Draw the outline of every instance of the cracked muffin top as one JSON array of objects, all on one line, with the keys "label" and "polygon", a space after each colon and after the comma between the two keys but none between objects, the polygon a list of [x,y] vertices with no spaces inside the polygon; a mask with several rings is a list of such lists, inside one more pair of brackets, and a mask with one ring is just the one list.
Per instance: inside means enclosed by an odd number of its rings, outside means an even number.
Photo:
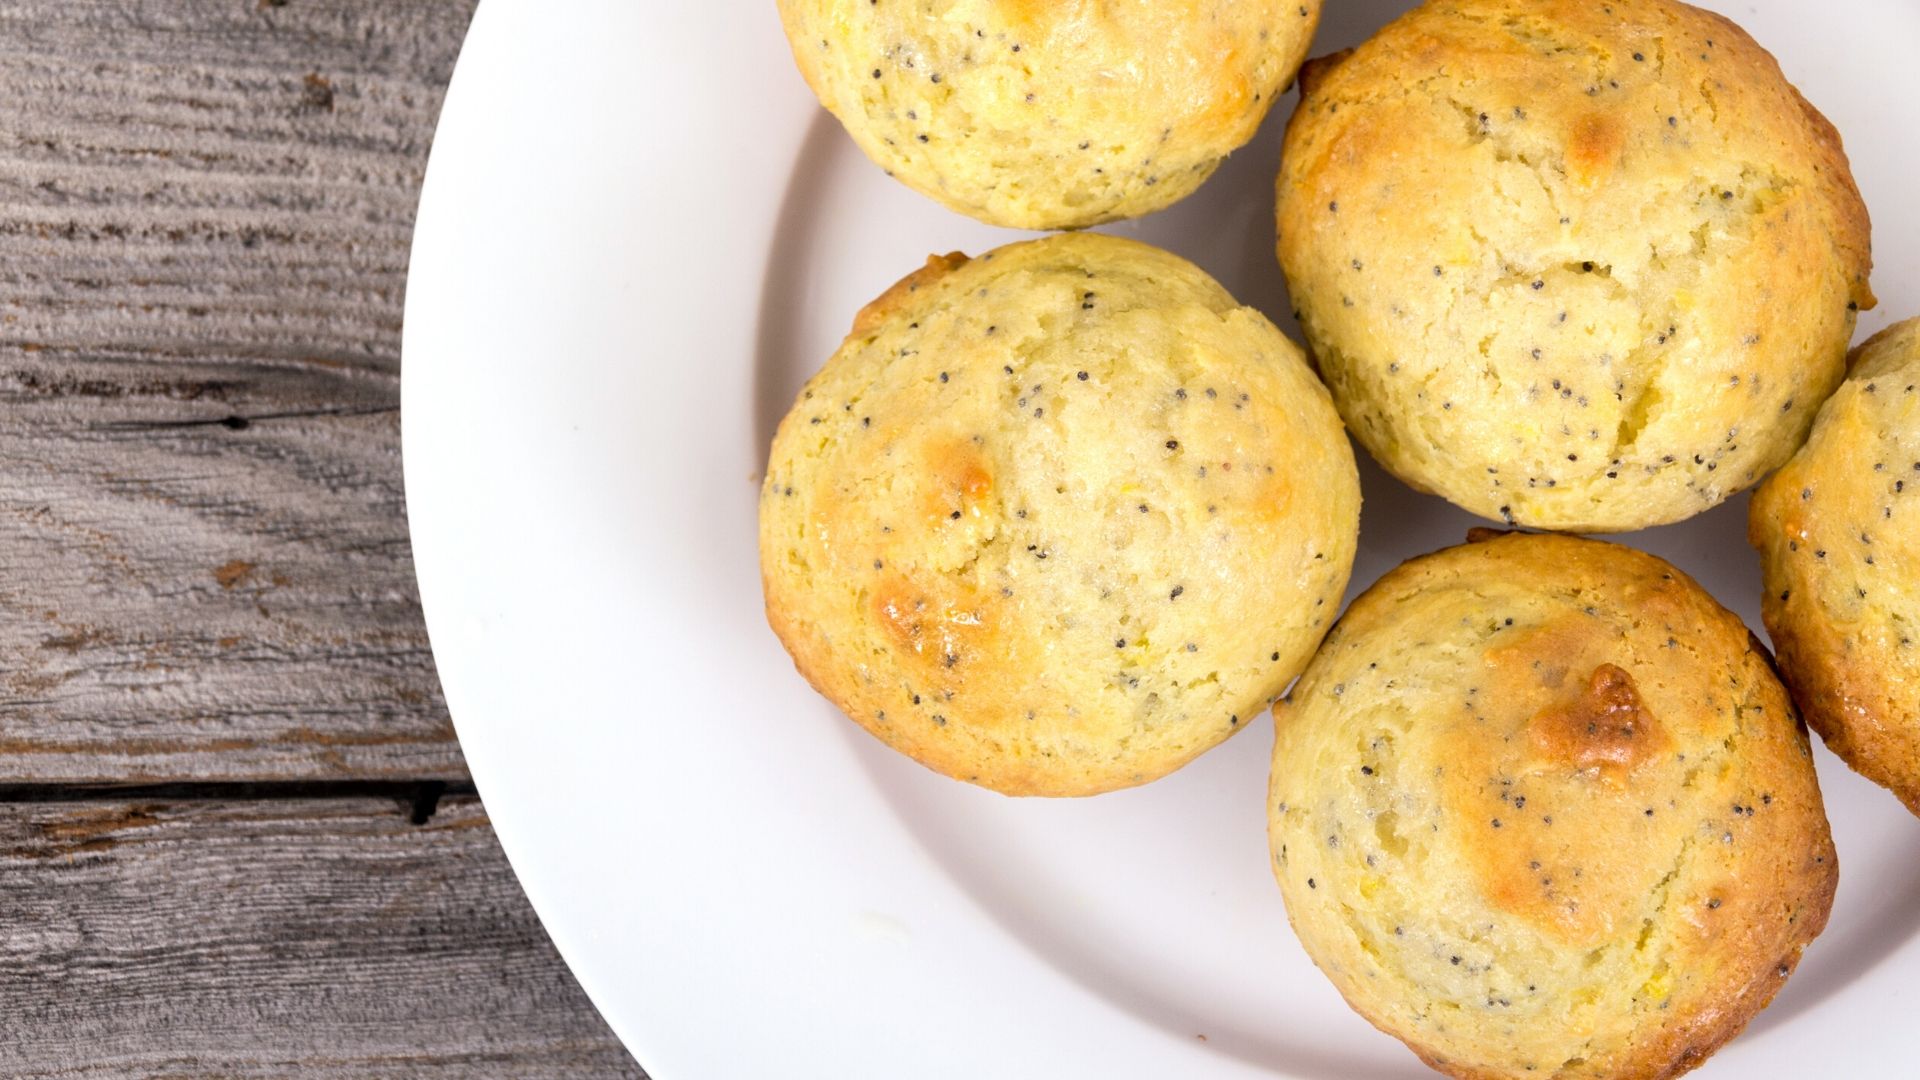
[{"label": "cracked muffin top", "polygon": [[762,574],[769,620],[811,684],[887,744],[948,775],[1011,794],[1084,795],[1146,782],[1173,770],[1252,721],[1301,670],[1338,610],[1355,552],[1360,492],[1351,449],[1330,402],[1294,344],[1189,262],[1136,241],[1074,233],[1004,247],[976,258],[938,256],[864,309],[841,347],[804,389],[775,436],[760,501]]},{"label": "cracked muffin top", "polygon": [[1172,204],[1196,189],[1230,152],[1249,141],[1274,100],[1292,82],[1319,20],[1321,0],[1168,0],[1117,4],[1084,0],[779,0],[780,13],[799,69],[824,106],[836,116],[868,157],[909,186],[956,210],[993,224],[1030,229],[1074,228],[1147,213]]},{"label": "cracked muffin top", "polygon": [[1893,791],[1910,810],[1920,815],[1920,318],[1890,327],[1859,347],[1847,382],[1823,407],[1807,445],[1757,491],[1750,508],[1749,537],[1761,555],[1766,587],[1762,610],[1785,676],[1809,722],[1832,750],[1862,774]]},{"label": "cracked muffin top", "polygon": [[1669,563],[1626,547],[1565,536],[1477,533],[1472,543],[1406,562],[1354,601],[1277,713],[1269,818],[1274,869],[1300,941],[1356,1010],[1442,1071],[1464,1078],[1659,1078],[1687,1071],[1733,1036],[1772,998],[1826,920],[1836,881],[1835,856],[1805,732],[1765,654],[1741,622]]},{"label": "cracked muffin top", "polygon": [[1620,531],[1677,521],[1714,506],[1787,460],[1843,374],[1857,310],[1871,307],[1868,219],[1835,130],[1788,82],[1772,57],[1726,18],[1665,0],[1429,0],[1347,55],[1309,63],[1278,179],[1278,254],[1313,355],[1354,435],[1399,478],[1491,520],[1572,531]]}]

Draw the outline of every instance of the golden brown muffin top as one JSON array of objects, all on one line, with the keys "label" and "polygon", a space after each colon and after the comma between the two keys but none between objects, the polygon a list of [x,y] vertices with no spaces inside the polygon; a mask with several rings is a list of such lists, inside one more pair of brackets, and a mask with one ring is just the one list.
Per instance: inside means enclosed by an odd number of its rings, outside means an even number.
[{"label": "golden brown muffin top", "polygon": [[1354,461],[1331,405],[1294,345],[1190,263],[1142,243],[1081,233],[1008,246],[977,258],[937,257],[862,312],[841,349],[806,387],[775,438],[761,499],[762,567],[770,620],[814,686],[886,742],[945,774],[1016,794],[1085,794],[1143,782],[1173,770],[1253,719],[1300,669],[1337,610],[1354,554],[1359,495]]},{"label": "golden brown muffin top", "polygon": [[1757,492],[1750,511],[1749,537],[1761,554],[1766,587],[1762,611],[1785,675],[1810,723],[1836,753],[1863,774],[1895,792],[1911,810],[1920,815],[1920,388],[1920,319],[1889,327],[1856,350],[1853,373],[1823,407],[1807,445]]},{"label": "golden brown muffin top", "polygon": [[929,3],[780,0],[781,13],[799,69],[816,94],[872,159],[908,185],[962,212],[995,224],[1028,228],[1071,228],[1142,214],[1170,204],[1196,188],[1228,153],[1249,140],[1275,98],[1294,77],[1318,21],[1321,0],[1176,0],[1154,3],[1110,3],[1093,0],[935,0]]},{"label": "golden brown muffin top", "polygon": [[1683,574],[1653,555],[1594,541],[1544,535],[1495,535],[1403,564],[1354,602],[1279,711],[1271,802],[1275,868],[1301,941],[1356,1009],[1442,1070],[1461,1077],[1657,1077],[1690,1069],[1739,1030],[1770,999],[1825,920],[1835,881],[1835,859],[1804,733],[1765,655],[1741,623]]},{"label": "golden brown muffin top", "polygon": [[1430,0],[1348,55],[1308,65],[1305,97],[1289,128],[1279,187],[1280,255],[1312,348],[1353,431],[1397,475],[1490,519],[1560,529],[1618,531],[1681,519],[1716,504],[1785,461],[1842,373],[1855,310],[1872,307],[1868,220],[1836,132],[1787,82],[1771,55],[1722,16],[1665,0]]}]

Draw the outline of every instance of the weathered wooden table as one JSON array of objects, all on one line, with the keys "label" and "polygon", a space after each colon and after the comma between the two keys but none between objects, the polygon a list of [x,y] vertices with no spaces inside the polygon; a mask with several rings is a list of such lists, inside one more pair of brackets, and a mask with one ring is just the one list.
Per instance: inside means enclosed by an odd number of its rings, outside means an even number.
[{"label": "weathered wooden table", "polygon": [[434,121],[474,0],[21,0],[0,6],[0,1076],[640,1076],[567,973],[518,890],[471,786],[435,678],[414,584],[402,495],[398,413],[401,315],[411,224]]}]

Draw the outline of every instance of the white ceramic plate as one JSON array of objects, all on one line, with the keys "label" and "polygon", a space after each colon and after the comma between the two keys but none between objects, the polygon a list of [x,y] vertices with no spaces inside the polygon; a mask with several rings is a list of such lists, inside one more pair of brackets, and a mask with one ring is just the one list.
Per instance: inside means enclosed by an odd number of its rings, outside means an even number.
[{"label": "white ceramic plate", "polygon": [[[1263,790],[1271,732],[1260,723],[1165,782],[1086,801],[1013,801],[941,778],[883,749],[808,690],[763,622],[756,559],[756,480],[774,424],[865,301],[933,251],[986,249],[1015,237],[942,210],[882,176],[819,109],[795,73],[768,0],[691,2],[485,0],[474,23],[439,129],[416,234],[405,332],[404,457],[415,548],[435,655],[465,750],[509,857],[559,947],[616,1030],[658,1080],[760,1077],[1305,1077],[1371,1080],[1428,1075],[1406,1051],[1350,1013],[1292,939],[1265,857]],[[1776,1003],[1701,1076],[1881,1075],[1920,1048],[1920,823],[1824,753],[1819,760],[1844,871],[1832,923]],[[1862,321],[1862,333],[1920,309],[1920,97],[1910,90],[1917,0],[1724,2],[1843,131],[1873,213],[1882,309]],[[1190,256],[1297,337],[1272,255],[1271,184],[1288,98],[1258,137],[1191,200],[1117,230]],[[1356,590],[1405,557],[1459,541],[1471,521],[1439,500],[1412,495],[1369,465]],[[1675,560],[1756,625],[1758,579],[1739,500],[1691,523],[1626,538]],[[1355,43],[1408,4],[1333,0],[1315,52]]]}]

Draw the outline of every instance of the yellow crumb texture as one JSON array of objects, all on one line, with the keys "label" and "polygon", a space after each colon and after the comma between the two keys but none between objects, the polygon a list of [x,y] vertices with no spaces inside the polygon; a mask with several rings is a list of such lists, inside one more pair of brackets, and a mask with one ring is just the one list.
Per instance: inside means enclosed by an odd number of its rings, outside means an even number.
[{"label": "yellow crumb texture", "polygon": [[1082,795],[1143,783],[1171,771],[1251,722],[1298,673],[1333,620],[1354,559],[1360,497],[1353,454],[1330,401],[1292,342],[1190,263],[1145,244],[1094,234],[1065,234],[1001,248],[973,260],[939,256],[874,302],[778,428],[761,496],[761,563],[769,620],[808,680],[848,715],[888,744],[942,773],[1011,794]]},{"label": "yellow crumb texture", "polygon": [[1442,1072],[1471,1080],[1668,1078],[1693,1069],[1771,1000],[1827,918],[1838,870],[1805,733],[1766,655],[1738,619],[1665,561],[1592,539],[1501,534],[1414,560],[1391,572],[1352,605],[1278,712],[1269,814],[1273,867],[1303,946],[1356,1010]]},{"label": "yellow crumb texture", "polygon": [[1073,228],[1144,214],[1170,205],[1199,187],[1228,153],[1249,141],[1274,99],[1293,80],[1318,22],[1321,0],[1169,0],[1153,3],[1082,0],[779,0],[780,13],[799,69],[824,106],[838,118],[868,157],[911,187],[958,211],[997,225],[1037,229]]},{"label": "yellow crumb texture", "polygon": [[1788,682],[1809,722],[1832,750],[1862,774],[1893,791],[1914,812],[1920,815],[1920,320],[1909,320],[1877,335],[1858,350],[1849,379],[1822,409],[1807,445],[1758,490],[1750,508],[1749,537],[1761,555],[1766,589],[1762,612]]},{"label": "yellow crumb texture", "polygon": [[1868,219],[1835,129],[1786,81],[1773,57],[1724,17],[1665,0],[1429,0],[1350,54],[1308,64],[1305,99],[1289,125],[1278,188],[1278,253],[1314,357],[1354,435],[1397,477],[1491,520],[1570,531],[1624,531],[1681,520],[1716,505],[1783,463],[1805,436],[1817,407],[1841,380],[1857,310],[1872,308]]}]

